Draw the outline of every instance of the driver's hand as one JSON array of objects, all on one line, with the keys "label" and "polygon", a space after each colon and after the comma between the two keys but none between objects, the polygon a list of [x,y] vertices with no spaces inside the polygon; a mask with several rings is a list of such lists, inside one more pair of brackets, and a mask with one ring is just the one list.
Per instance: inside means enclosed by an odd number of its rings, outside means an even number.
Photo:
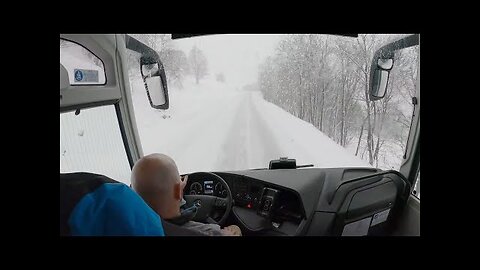
[{"label": "driver's hand", "polygon": [[222,231],[225,235],[234,236],[242,236],[241,229],[236,225],[229,225],[231,226],[224,227],[222,230]]}]

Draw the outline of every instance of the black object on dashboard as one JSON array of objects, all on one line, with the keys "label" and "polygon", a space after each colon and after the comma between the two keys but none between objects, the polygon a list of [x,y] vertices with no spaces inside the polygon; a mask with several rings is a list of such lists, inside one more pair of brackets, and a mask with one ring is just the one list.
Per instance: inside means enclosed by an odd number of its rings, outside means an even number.
[{"label": "black object on dashboard", "polygon": [[289,159],[286,157],[281,157],[280,159],[276,160],[271,160],[269,164],[269,168],[270,170],[277,169],[295,169],[297,168],[296,163],[296,159]]}]

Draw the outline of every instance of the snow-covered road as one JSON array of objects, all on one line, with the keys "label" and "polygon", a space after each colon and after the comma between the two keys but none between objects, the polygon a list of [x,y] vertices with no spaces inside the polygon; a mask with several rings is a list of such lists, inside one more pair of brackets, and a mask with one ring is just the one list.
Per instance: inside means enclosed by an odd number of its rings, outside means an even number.
[{"label": "snow-covered road", "polygon": [[215,82],[207,82],[202,85],[189,87],[196,90],[170,90],[170,109],[166,111],[153,110],[148,105],[145,94],[140,85],[134,85],[134,100],[137,123],[145,155],[156,152],[167,154],[175,160],[181,173],[188,173],[198,171],[210,171],[237,170],[267,167],[270,160],[282,157],[296,158],[298,164],[313,164],[317,167],[334,167],[341,166],[370,167],[366,162],[356,157],[334,142],[310,124],[295,117],[273,104],[265,101],[259,92],[230,89]]},{"label": "snow-covered road", "polygon": [[263,117],[259,113],[253,100],[254,97],[252,92],[240,92],[238,100],[240,105],[237,109],[229,127],[221,147],[222,151],[218,155],[218,159],[216,165],[219,169],[224,169],[237,170],[249,168],[253,168],[268,167],[268,161],[282,156],[281,148],[277,145],[271,133],[264,121]]}]

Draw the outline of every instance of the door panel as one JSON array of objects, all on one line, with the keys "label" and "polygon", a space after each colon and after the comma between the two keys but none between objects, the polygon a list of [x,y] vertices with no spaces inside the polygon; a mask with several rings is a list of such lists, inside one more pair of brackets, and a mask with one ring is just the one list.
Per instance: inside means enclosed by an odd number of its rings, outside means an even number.
[{"label": "door panel", "polygon": [[398,236],[420,236],[420,201],[414,195],[410,195],[404,210],[400,219],[399,218],[399,223],[397,228],[393,235]]}]

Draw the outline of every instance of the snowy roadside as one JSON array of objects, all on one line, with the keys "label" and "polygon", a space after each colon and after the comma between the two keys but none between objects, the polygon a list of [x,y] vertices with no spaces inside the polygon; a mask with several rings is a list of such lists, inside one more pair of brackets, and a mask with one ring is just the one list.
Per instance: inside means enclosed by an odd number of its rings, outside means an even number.
[{"label": "snowy roadside", "polygon": [[274,139],[288,157],[297,159],[297,164],[314,164],[315,167],[373,167],[365,161],[353,155],[317,129],[313,125],[294,116],[275,105],[264,100],[260,92],[252,93],[252,99],[258,112],[259,117],[263,118],[263,123],[268,126],[268,130],[276,131],[272,133]]}]

